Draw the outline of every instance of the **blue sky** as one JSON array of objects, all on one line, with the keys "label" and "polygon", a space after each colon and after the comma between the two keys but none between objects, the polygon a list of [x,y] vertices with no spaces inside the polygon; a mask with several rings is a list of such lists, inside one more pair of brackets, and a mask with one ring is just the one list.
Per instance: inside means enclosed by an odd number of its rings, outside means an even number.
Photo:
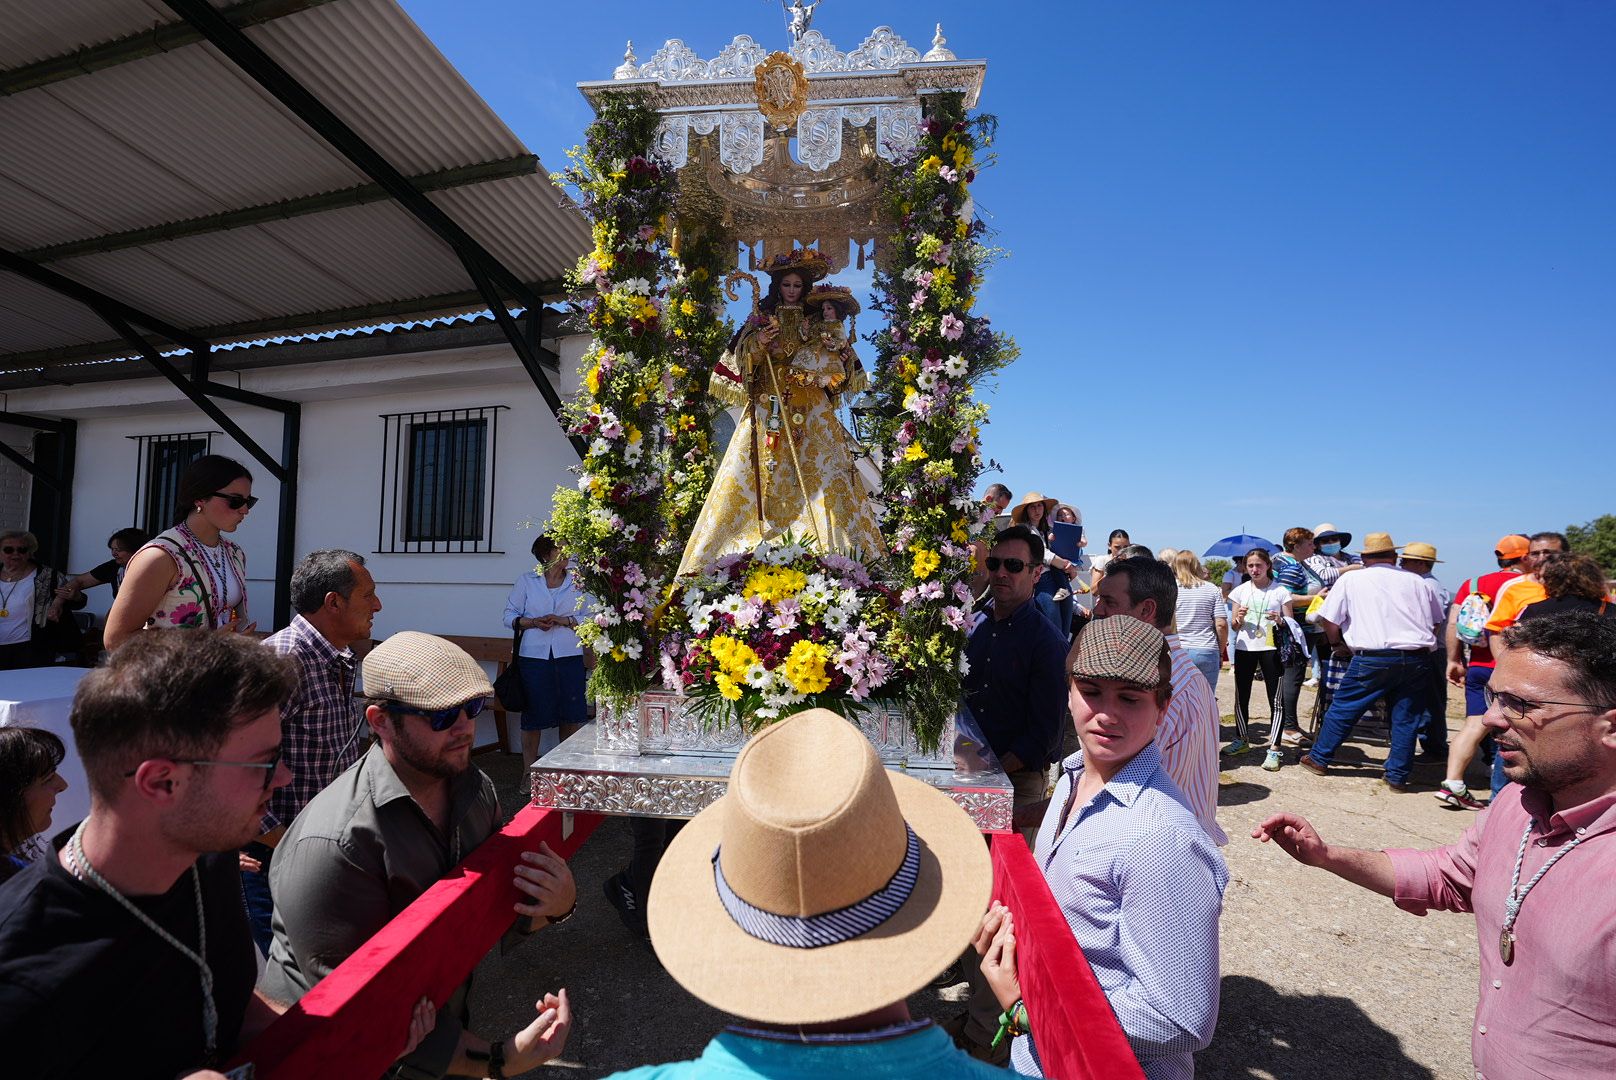
[{"label": "blue sky", "polygon": [[[984,393],[994,408],[984,447],[1018,495],[1032,488],[1082,507],[1094,549],[1115,526],[1152,546],[1196,547],[1242,529],[1276,538],[1288,526],[1330,520],[1358,536],[1377,529],[1439,546],[1450,582],[1491,567],[1491,545],[1503,531],[1560,528],[1616,509],[1608,449],[1616,381],[1616,5],[1595,0],[1444,3],[899,3],[894,0],[824,0],[813,25],[846,51],[884,23],[924,50],[939,19],[956,54],[989,61],[981,109],[999,116],[998,164],[977,183],[978,204],[1009,256],[990,273],[978,309],[1020,342],[1024,356]],[[403,0],[404,7],[548,168],[560,168],[591,116],[575,82],[610,77],[630,36],[642,61],[673,36],[709,58],[741,32],[774,49],[790,44],[776,1],[560,4],[533,0]]]}]

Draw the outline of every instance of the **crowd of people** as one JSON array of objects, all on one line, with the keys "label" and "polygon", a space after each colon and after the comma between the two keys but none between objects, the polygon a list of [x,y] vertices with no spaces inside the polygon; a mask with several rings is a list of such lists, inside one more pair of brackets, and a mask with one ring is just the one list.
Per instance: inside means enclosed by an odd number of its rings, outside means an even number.
[{"label": "crowd of people", "polygon": [[[1443,805],[1483,812],[1455,843],[1432,851],[1359,851],[1328,845],[1301,816],[1273,814],[1252,835],[1421,913],[1434,908],[1474,912],[1483,952],[1473,1052],[1479,1076],[1608,1075],[1616,1062],[1616,909],[1590,904],[1616,868],[1616,621],[1598,568],[1555,533],[1505,536],[1496,547],[1498,570],[1469,578],[1451,598],[1433,576],[1436,549],[1371,532],[1357,552],[1334,526],[1288,529],[1281,550],[1251,549],[1220,590],[1191,550],[1149,551],[1118,529],[1101,559],[1087,560],[1076,508],[995,485],[987,497],[1012,518],[979,548],[979,605],[967,642],[964,703],[1011,781],[1014,819],[1147,1078],[1189,1078],[1218,1021],[1220,915],[1228,877],[1217,811],[1219,765],[1257,744],[1247,710],[1259,674],[1269,697],[1265,768],[1294,750],[1303,769],[1324,776],[1367,709],[1384,701],[1391,724],[1384,783],[1402,790],[1417,749],[1448,764]],[[81,823],[51,821],[66,745],[45,731],[0,728],[0,1023],[17,1076],[97,1075],[116,1060],[129,1075],[210,1077],[501,826],[495,785],[471,760],[475,722],[495,692],[480,664],[450,640],[402,630],[362,653],[383,602],[360,554],[333,548],[306,554],[292,576],[293,621],[262,640],[248,633],[244,552],[227,538],[252,508],[251,477],[237,462],[208,457],[182,478],[182,520],[146,543],[126,530],[109,541],[114,566],[72,576],[36,566],[29,535],[3,536],[6,598],[57,621],[95,584],[117,588],[103,662],[81,682],[71,713],[74,745],[88,775],[92,810]],[[1016,952],[1030,933],[993,895],[987,849],[970,817],[939,791],[884,767],[863,735],[832,713],[812,709],[766,728],[735,757],[728,794],[682,827],[637,820],[634,864],[604,884],[607,898],[691,994],[736,1018],[695,1061],[648,1067],[628,1075],[1045,1076],[1050,1045],[1071,1037],[1023,996]],[[523,762],[536,758],[540,729],[584,724],[586,656],[572,630],[590,608],[557,545],[542,536],[504,611],[524,698]],[[527,1026],[499,1035],[469,1014],[469,979],[441,1004],[422,998],[408,1014],[373,1018],[397,1045],[392,1077],[516,1076],[562,1054],[573,1019],[566,990],[543,993]],[[579,894],[568,864],[543,844],[515,860],[509,944],[572,916]],[[905,1002],[966,954],[968,1008],[945,1026],[912,1017]],[[1236,677],[1235,739],[1220,752],[1216,684],[1226,664]],[[1496,788],[1485,805],[1463,780],[1472,756],[1490,740]],[[1297,704],[1311,664],[1325,705],[1314,740],[1300,730]],[[1465,688],[1467,720],[1451,742],[1438,696],[1449,684]]]}]

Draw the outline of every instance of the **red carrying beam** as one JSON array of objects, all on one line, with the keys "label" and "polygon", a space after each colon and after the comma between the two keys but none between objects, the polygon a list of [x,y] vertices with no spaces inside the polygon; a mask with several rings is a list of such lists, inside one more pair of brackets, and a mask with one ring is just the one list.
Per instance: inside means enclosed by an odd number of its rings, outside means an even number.
[{"label": "red carrying beam", "polygon": [[[414,1002],[427,995],[440,1008],[513,922],[512,906],[521,897],[511,881],[520,852],[537,849],[543,840],[563,858],[570,858],[602,819],[597,815],[563,813],[529,806],[383,928],[245,1049],[230,1065],[254,1062],[259,1080],[336,1080],[381,1075],[402,1051]],[[563,835],[564,819],[570,819],[570,829]]]},{"label": "red carrying beam", "polygon": [[1144,1080],[1144,1074],[1109,1004],[1022,836],[1014,832],[992,837],[995,898],[1008,906],[1014,919],[1018,975],[1045,1075],[1063,1080]]}]

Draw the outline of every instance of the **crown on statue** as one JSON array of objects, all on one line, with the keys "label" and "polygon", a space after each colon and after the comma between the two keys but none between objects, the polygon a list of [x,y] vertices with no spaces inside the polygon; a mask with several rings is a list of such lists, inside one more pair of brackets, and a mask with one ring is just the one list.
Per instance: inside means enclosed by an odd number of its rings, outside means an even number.
[{"label": "crown on statue", "polygon": [[789,271],[795,271],[802,275],[806,284],[811,285],[830,274],[833,269],[828,258],[816,249],[795,248],[792,252],[779,254],[764,267],[764,271],[773,279]]},{"label": "crown on statue", "polygon": [[813,288],[806,298],[807,306],[811,309],[817,309],[826,302],[836,303],[842,319],[861,313],[862,308],[849,287],[838,285],[820,285]]}]

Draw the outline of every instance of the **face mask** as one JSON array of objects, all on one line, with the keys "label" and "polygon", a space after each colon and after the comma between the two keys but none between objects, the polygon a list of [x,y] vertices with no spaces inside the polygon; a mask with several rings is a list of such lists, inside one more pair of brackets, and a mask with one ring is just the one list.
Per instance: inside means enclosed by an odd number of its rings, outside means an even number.
[{"label": "face mask", "polygon": [[1327,543],[1319,546],[1319,550],[1323,553],[1329,555],[1334,555],[1340,552],[1342,547],[1341,543]]}]

